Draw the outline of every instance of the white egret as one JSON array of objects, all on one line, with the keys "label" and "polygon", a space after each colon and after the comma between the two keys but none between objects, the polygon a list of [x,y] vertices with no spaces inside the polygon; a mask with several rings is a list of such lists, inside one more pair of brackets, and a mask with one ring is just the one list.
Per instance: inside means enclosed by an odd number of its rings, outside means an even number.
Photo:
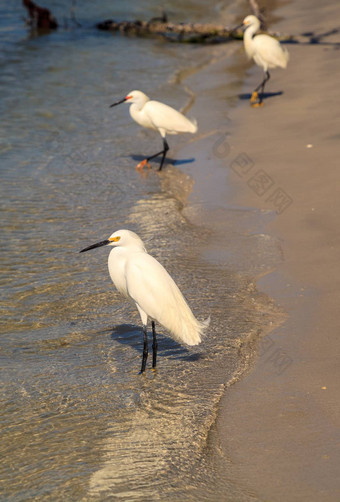
[{"label": "white egret", "polygon": [[120,230],[113,233],[108,239],[90,246],[79,252],[83,252],[102,246],[113,246],[108,261],[109,274],[117,290],[126,297],[134,302],[139,312],[143,326],[144,343],[141,373],[145,371],[148,354],[147,323],[149,316],[152,320],[153,348],[153,356],[152,367],[156,368],[157,348],[157,343],[155,325],[155,321],[159,322],[172,336],[176,340],[191,346],[199,344],[204,330],[209,325],[209,319],[201,323],[195,318],[181,292],[169,274],[157,260],[147,253],[143,243],[137,234],[128,230]]},{"label": "white egret", "polygon": [[170,134],[174,135],[180,133],[197,133],[197,122],[191,121],[181,113],[167,105],[157,101],[151,100],[142,91],[135,90],[128,93],[124,98],[109,106],[112,107],[125,102],[130,104],[129,112],[133,120],[142,126],[159,132],[163,140],[163,150],[146,158],[137,165],[137,170],[142,170],[146,164],[150,169],[149,161],[157,156],[162,155],[159,172],[162,168],[169,146],[166,139],[166,134]]},{"label": "white egret", "polygon": [[244,39],[244,46],[248,59],[254,58],[253,59],[257,65],[263,68],[265,75],[263,81],[256,87],[251,96],[250,101],[253,106],[261,106],[262,104],[264,90],[266,82],[271,78],[268,69],[277,67],[286,68],[289,58],[289,53],[276,39],[266,34],[261,34],[254,36],[260,27],[260,21],[255,15],[249,15],[244,19],[242,24],[236,28],[242,27],[245,28]]}]

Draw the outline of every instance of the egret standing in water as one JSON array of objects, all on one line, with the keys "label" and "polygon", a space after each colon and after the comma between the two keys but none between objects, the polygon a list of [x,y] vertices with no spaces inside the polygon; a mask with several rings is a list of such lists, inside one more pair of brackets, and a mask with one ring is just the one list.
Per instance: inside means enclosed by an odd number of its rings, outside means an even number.
[{"label": "egret standing in water", "polygon": [[147,327],[148,317],[152,318],[153,350],[152,368],[156,368],[157,348],[157,343],[155,325],[155,321],[159,322],[164,328],[168,330],[173,338],[179,342],[192,346],[200,343],[203,331],[209,325],[209,320],[201,323],[195,318],[181,292],[169,274],[157,260],[147,253],[143,243],[137,234],[128,230],[120,230],[113,233],[108,239],[90,246],[79,252],[84,252],[99,247],[108,245],[113,247],[109,255],[108,264],[110,277],[118,291],[126,297],[134,302],[139,312],[143,326],[144,343],[141,373],[145,371],[148,354],[148,348]]},{"label": "egret standing in water", "polygon": [[170,134],[174,135],[180,133],[197,133],[197,123],[188,119],[181,113],[167,105],[157,101],[151,100],[142,91],[135,90],[128,93],[124,98],[109,106],[112,107],[125,102],[130,104],[129,112],[132,118],[141,126],[158,131],[163,139],[163,150],[146,158],[137,165],[137,170],[142,170],[146,164],[150,169],[149,161],[157,156],[162,155],[159,171],[162,169],[169,146],[166,139],[166,134]]},{"label": "egret standing in water", "polygon": [[244,45],[245,51],[249,59],[253,58],[253,59],[257,65],[263,68],[265,75],[263,81],[256,87],[251,96],[250,103],[254,106],[261,106],[263,103],[263,95],[266,82],[271,78],[268,69],[279,67],[286,69],[289,58],[289,53],[276,39],[266,34],[260,34],[255,37],[255,33],[260,29],[260,21],[255,15],[249,15],[244,19],[242,24],[236,28],[245,27],[244,40]]}]

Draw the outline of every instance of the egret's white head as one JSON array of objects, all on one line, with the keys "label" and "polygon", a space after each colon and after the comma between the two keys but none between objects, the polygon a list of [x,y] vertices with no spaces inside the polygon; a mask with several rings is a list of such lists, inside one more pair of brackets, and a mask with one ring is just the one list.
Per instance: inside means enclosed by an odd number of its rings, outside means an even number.
[{"label": "egret's white head", "polygon": [[139,248],[145,250],[143,242],[137,234],[131,231],[127,230],[120,230],[113,233],[109,238],[105,240],[89,246],[81,250],[80,252],[84,252],[98,247],[106,246],[106,245],[114,247],[132,247]]},{"label": "egret's white head", "polygon": [[252,27],[254,33],[259,29],[261,24],[259,20],[256,16],[252,15],[247,15],[244,19],[242,23],[236,26],[233,30],[234,31],[239,30],[237,29],[245,30],[250,27]]},{"label": "egret's white head", "polygon": [[109,106],[112,107],[118,105],[125,102],[130,104],[134,103],[141,107],[148,101],[149,101],[149,97],[141,91],[137,90],[133,90],[128,93],[124,98],[116,102]]},{"label": "egret's white head", "polygon": [[129,230],[120,230],[115,232],[110,236],[108,240],[110,246],[116,246],[114,247],[125,246],[135,246],[144,247],[143,243],[139,236],[135,233]]},{"label": "egret's white head", "polygon": [[246,28],[250,26],[256,27],[256,30],[259,29],[260,25],[261,24],[259,19],[256,16],[252,15],[247,15],[249,16],[245,17],[242,24]]},{"label": "egret's white head", "polygon": [[125,99],[126,99],[126,102],[131,103],[138,103],[136,104],[144,103],[148,101],[149,101],[149,97],[144,93],[141,91],[137,90],[133,90],[128,93]]}]

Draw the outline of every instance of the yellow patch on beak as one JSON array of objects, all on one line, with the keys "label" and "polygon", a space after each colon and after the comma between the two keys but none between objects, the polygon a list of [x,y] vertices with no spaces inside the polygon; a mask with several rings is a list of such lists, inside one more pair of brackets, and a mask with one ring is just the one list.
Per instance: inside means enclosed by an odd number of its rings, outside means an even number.
[{"label": "yellow patch on beak", "polygon": [[111,242],[118,242],[120,240],[120,236],[117,236],[115,237],[107,239]]}]

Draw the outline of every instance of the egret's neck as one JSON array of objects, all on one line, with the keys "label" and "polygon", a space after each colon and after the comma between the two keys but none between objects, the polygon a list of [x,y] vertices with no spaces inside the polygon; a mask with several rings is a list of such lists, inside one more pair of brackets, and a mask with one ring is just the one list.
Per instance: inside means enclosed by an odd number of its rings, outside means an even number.
[{"label": "egret's neck", "polygon": [[249,25],[251,26],[248,26],[244,33],[244,38],[243,38],[245,50],[248,57],[250,58],[253,56],[254,50],[253,43],[253,39],[254,35],[258,29],[258,26],[254,25]]},{"label": "egret's neck", "polygon": [[116,256],[120,255],[121,256],[128,255],[134,253],[142,252],[146,252],[144,245],[141,243],[137,242],[136,243],[132,243],[128,244],[130,245],[113,247],[109,255]]},{"label": "egret's neck", "polygon": [[130,104],[130,110],[137,111],[143,110],[142,109],[146,103],[146,102],[150,100],[146,97],[144,98],[146,99],[139,98],[141,99],[137,99],[139,100]]},{"label": "egret's neck", "polygon": [[143,127],[147,127],[153,129],[155,129],[150,119],[146,113],[145,106],[146,105],[148,100],[147,100],[142,103],[139,101],[130,105],[129,112],[133,120]]},{"label": "egret's neck", "polygon": [[134,121],[135,120],[137,123],[141,124],[143,112],[142,111],[144,105],[141,106],[140,103],[132,103],[130,106],[129,111],[130,115]]}]

